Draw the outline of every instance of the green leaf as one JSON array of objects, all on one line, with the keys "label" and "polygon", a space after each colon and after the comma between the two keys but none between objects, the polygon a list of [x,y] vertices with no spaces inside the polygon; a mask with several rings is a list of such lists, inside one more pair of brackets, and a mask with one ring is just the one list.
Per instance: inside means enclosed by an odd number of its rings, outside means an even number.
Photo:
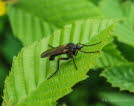
[{"label": "green leaf", "polygon": [[60,28],[67,23],[73,22],[75,20],[79,19],[83,19],[91,17],[100,15],[100,13],[99,11],[93,4],[86,0],[52,0],[54,1],[46,0],[34,0],[30,1],[24,0],[19,0],[17,4],[8,6],[8,13],[15,36],[17,36],[23,43],[25,45],[31,44],[31,43],[44,37],[45,36],[50,35],[55,29]]},{"label": "green leaf", "polygon": [[131,46],[134,46],[134,36],[133,38],[134,32],[134,13],[133,15],[134,11],[134,3],[130,2],[126,2],[121,4],[122,3],[118,3],[120,2],[116,0],[101,0],[103,1],[99,4],[101,5],[99,6],[103,14],[107,17],[116,18],[116,19],[118,18],[122,19],[122,23],[119,24],[116,29],[114,33],[114,34],[118,39],[119,41],[127,44]]},{"label": "green leaf", "polygon": [[119,65],[123,63],[127,63],[127,60],[125,59],[117,48],[115,44],[113,43],[110,44],[103,48],[103,52],[101,57],[97,60],[96,68],[108,67],[113,66]]},{"label": "green leaf", "polygon": [[115,30],[115,37],[116,35],[119,41],[127,44],[134,47],[134,36],[133,38],[134,32],[134,3],[129,2],[131,3],[126,3],[122,6],[125,17],[124,22],[123,24],[120,24],[117,26],[117,30]]},{"label": "green leaf", "polygon": [[115,34],[114,32],[115,36],[117,36],[118,40],[123,43],[125,43],[129,45],[134,47],[134,41],[133,43],[134,39],[134,36],[133,38],[134,32],[134,31],[129,29],[128,27],[122,24],[120,24],[117,26],[117,30],[115,30]]},{"label": "green leaf", "polygon": [[86,51],[92,51],[101,50],[103,46],[104,46],[111,41],[110,39],[110,35],[113,29],[114,24],[115,22],[114,20],[100,19],[89,19],[85,20],[80,20],[68,25],[65,25],[63,29],[55,31],[51,36],[46,37],[40,41],[33,44],[33,45],[23,48],[21,52],[19,53],[17,57],[14,58],[12,68],[9,77],[8,76],[5,83],[4,96],[4,100],[3,104],[10,103],[10,101],[12,101],[14,105],[18,105],[23,106],[28,105],[33,106],[38,104],[38,106],[42,105],[49,106],[55,105],[57,100],[65,95],[66,95],[72,91],[71,87],[78,82],[87,78],[86,74],[90,68],[91,69],[95,65],[97,57],[102,53],[86,54],[82,53],[78,53],[78,55],[75,59],[76,63],[78,67],[78,71],[76,71],[73,65],[73,63],[71,59],[60,64],[60,69],[57,74],[52,77],[53,78],[48,79],[56,70],[58,57],[53,61],[49,61],[48,58],[43,58],[45,59],[40,58],[40,54],[44,51],[48,49],[48,44],[52,45],[53,46],[57,46],[71,42],[76,43],[81,42],[79,43],[90,44],[102,41],[103,42],[99,44],[94,47],[86,48],[83,49]]},{"label": "green leaf", "polygon": [[134,80],[133,76],[134,74],[134,70],[133,72],[134,68],[134,63],[127,63],[129,64],[124,64],[117,66],[112,67],[107,69],[108,70],[103,71],[101,75],[107,78],[108,82],[109,82],[111,83],[113,87],[119,87],[121,91],[122,90],[127,90],[131,92],[134,92],[134,82],[133,84]]},{"label": "green leaf", "polygon": [[134,62],[134,56],[133,55],[134,51],[134,47],[132,46],[130,46],[120,42],[118,42],[116,43],[118,48],[122,53],[122,54],[128,61],[133,62]]},{"label": "green leaf", "polygon": [[133,101],[134,96],[133,95],[125,94],[127,93],[113,92],[104,92],[100,93],[100,94],[102,98],[102,101],[105,102],[109,102],[115,106],[133,106],[134,104],[134,99]]},{"label": "green leaf", "polygon": [[118,0],[101,0],[100,4],[99,2],[99,7],[101,10],[101,11],[104,15],[105,16],[111,18],[118,18],[116,19],[120,18],[123,18],[123,14],[122,10],[120,6],[120,2],[119,4]]}]

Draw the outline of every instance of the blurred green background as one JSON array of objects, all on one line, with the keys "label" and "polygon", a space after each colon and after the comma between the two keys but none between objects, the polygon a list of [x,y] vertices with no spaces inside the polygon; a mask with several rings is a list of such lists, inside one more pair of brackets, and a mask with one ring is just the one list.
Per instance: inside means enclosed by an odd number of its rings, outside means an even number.
[{"label": "blurred green background", "polygon": [[4,84],[5,77],[7,76],[10,70],[12,62],[13,57],[16,56],[19,51],[22,47],[22,43],[16,38],[13,35],[10,25],[9,21],[7,16],[5,15],[6,16],[1,16],[0,19],[0,102],[2,103],[3,88]]},{"label": "blurred green background", "polygon": [[[82,81],[77,84],[73,87],[74,91],[68,95],[62,98],[58,101],[58,105],[61,106],[106,106],[134,106],[134,94],[127,91],[120,91],[119,88],[111,87],[111,84],[107,82],[105,78],[100,76],[100,73],[104,70],[102,69],[94,69],[96,70],[91,70],[88,74],[90,77],[84,81]],[[14,36],[9,22],[8,16],[5,15],[0,17],[0,104],[2,103],[2,99],[4,83],[5,78],[8,74],[10,70],[12,63],[13,57],[16,56],[23,46],[21,42]],[[123,55],[128,61],[133,62],[134,60],[134,47],[130,46],[126,44],[122,43],[115,39],[114,42]],[[97,7],[100,1],[100,0],[92,0],[93,4],[94,3]],[[129,1],[134,2],[134,0],[120,0],[120,4],[121,3]]]}]

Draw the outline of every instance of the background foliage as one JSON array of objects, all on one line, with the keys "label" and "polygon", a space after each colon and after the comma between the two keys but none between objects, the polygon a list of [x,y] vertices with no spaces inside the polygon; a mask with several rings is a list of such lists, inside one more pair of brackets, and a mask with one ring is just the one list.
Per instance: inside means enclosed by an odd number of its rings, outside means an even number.
[{"label": "background foliage", "polygon": [[[0,103],[6,106],[11,105],[30,105],[32,106],[38,103],[38,105],[44,104],[45,105],[56,105],[56,101],[59,106],[97,106],[133,106],[134,102],[133,100],[134,96],[133,94],[134,90],[134,55],[133,57],[134,49],[134,0],[59,0],[55,1],[45,0],[34,0],[30,1],[24,0],[18,0],[17,4],[9,4],[7,8],[7,14],[0,17],[0,98]],[[72,65],[71,61],[63,62],[59,73],[51,79],[49,80],[46,79],[55,71],[56,66],[55,62],[50,62],[45,59],[39,59],[40,53],[48,48],[47,45],[48,43],[56,46],[70,42],[78,43],[77,42],[89,44],[101,41],[103,41],[103,43],[97,46],[90,48],[90,51],[100,50],[102,49],[102,54],[79,54],[76,60],[81,71],[76,72]],[[86,72],[89,77],[87,79]],[[89,51],[87,47],[85,50]],[[2,96],[5,100],[3,102]],[[5,80],[5,86],[3,85]],[[11,70],[10,75],[9,70]]]}]

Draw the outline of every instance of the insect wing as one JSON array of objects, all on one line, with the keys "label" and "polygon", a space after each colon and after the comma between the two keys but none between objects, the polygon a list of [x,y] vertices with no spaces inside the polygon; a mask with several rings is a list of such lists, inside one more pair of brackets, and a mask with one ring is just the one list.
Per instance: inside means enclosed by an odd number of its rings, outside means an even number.
[{"label": "insect wing", "polygon": [[49,49],[51,50],[48,50],[44,52],[41,54],[41,58],[48,57],[46,56],[51,56],[52,52],[53,54],[54,49]]},{"label": "insect wing", "polygon": [[52,49],[50,49],[46,51],[41,54],[41,58],[42,58],[54,55],[63,54],[63,52],[65,48],[65,46],[60,46]]}]

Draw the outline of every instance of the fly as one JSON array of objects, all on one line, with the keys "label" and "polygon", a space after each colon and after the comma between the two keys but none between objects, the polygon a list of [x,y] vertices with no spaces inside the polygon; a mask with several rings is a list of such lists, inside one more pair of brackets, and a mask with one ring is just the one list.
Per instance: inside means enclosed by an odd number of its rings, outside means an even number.
[{"label": "fly", "polygon": [[68,55],[67,56],[66,58],[60,58],[58,59],[57,70],[48,78],[50,78],[55,74],[56,74],[59,69],[60,61],[61,60],[67,60],[71,58],[72,58],[74,65],[77,71],[77,67],[75,62],[74,57],[77,56],[78,51],[85,53],[97,53],[101,51],[96,51],[90,52],[82,51],[81,49],[84,47],[97,45],[98,44],[102,42],[99,42],[94,44],[88,45],[87,45],[79,43],[75,44],[73,43],[68,43],[67,45],[63,45],[56,47],[52,47],[54,46],[48,45],[52,48],[50,49],[45,51],[41,54],[41,58],[49,57],[49,60],[52,61],[56,58],[54,57],[64,54]]}]

